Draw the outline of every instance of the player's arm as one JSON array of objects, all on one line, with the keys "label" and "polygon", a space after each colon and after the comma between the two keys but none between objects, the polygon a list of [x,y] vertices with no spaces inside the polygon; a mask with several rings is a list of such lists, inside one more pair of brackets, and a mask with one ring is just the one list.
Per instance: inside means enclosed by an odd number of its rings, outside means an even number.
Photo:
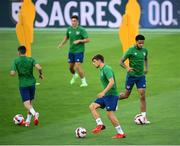
[{"label": "player's arm", "polygon": [[77,44],[82,43],[86,43],[90,42],[90,39],[89,38],[85,38],[85,39],[76,40],[72,43]]},{"label": "player's arm", "polygon": [[42,66],[41,68],[40,64],[35,64],[35,66],[39,73],[39,77],[40,79],[44,79],[44,77],[42,71]]},{"label": "player's arm", "polygon": [[16,66],[15,61],[14,61],[11,67],[10,76],[15,76],[16,74],[16,69],[17,71]]},{"label": "player's arm", "polygon": [[113,77],[112,77],[108,79],[109,82],[106,88],[96,96],[100,97],[99,98],[103,97],[113,86],[114,85],[114,81]]},{"label": "player's arm", "polygon": [[81,31],[82,39],[76,40],[73,42],[74,44],[85,43],[91,42],[90,41],[89,37],[88,39],[88,34],[86,30],[84,29]]},{"label": "player's arm", "polygon": [[124,68],[129,72],[133,71],[133,68],[130,67],[125,64],[125,61],[128,59],[123,57],[120,59],[120,65]]},{"label": "player's arm", "polygon": [[63,40],[59,43],[58,48],[62,48],[66,43],[68,39],[68,37],[66,35]]},{"label": "player's arm", "polygon": [[145,73],[146,75],[148,72],[149,67],[147,55],[144,60],[145,66],[144,74]]}]

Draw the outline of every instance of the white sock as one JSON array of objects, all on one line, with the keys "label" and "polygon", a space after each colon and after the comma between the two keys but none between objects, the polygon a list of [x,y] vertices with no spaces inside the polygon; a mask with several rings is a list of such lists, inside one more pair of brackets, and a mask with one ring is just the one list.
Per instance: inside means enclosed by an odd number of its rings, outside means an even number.
[{"label": "white sock", "polygon": [[76,78],[78,75],[76,72],[73,74],[73,78]]},{"label": "white sock", "polygon": [[86,78],[85,77],[81,79],[82,84],[83,83],[86,83],[87,85]]},{"label": "white sock", "polygon": [[31,122],[32,114],[27,114],[26,122],[30,122],[29,123]]},{"label": "white sock", "polygon": [[146,117],[146,112],[141,112],[142,116],[145,117]]},{"label": "white sock", "polygon": [[103,125],[103,123],[101,119],[102,118],[97,118],[96,121],[97,125]]},{"label": "white sock", "polygon": [[124,133],[120,125],[116,126],[115,128],[118,134],[124,134]]},{"label": "white sock", "polygon": [[32,115],[35,116],[36,113],[33,107],[29,110]]}]

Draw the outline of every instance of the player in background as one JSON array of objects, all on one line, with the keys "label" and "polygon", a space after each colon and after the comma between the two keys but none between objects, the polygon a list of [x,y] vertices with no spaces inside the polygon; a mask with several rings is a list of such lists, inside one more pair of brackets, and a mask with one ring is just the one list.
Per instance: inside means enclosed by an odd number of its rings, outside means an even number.
[{"label": "player in background", "polygon": [[[83,69],[82,69],[81,65],[83,62],[85,47],[85,43],[87,43],[90,41],[88,37],[88,35],[86,31],[83,27],[79,26],[78,17],[74,15],[74,16],[71,17],[71,20],[72,26],[69,27],[66,32],[66,35],[62,41],[59,45],[59,46],[57,47],[62,48],[67,41],[68,39],[70,43],[68,58],[69,65],[69,69],[73,76],[70,82],[70,84],[74,84],[76,79],[78,78],[78,74],[80,76],[81,80],[82,83],[81,83],[80,87],[85,87],[89,85],[87,84]],[[77,70],[77,74],[76,72]]]},{"label": "player in background", "polygon": [[[135,39],[136,40],[136,44],[127,50],[123,56],[120,61],[120,65],[127,70],[126,85],[126,89],[124,93],[120,93],[119,99],[121,100],[124,99],[128,98],[130,95],[134,85],[135,83],[137,88],[140,96],[140,109],[141,113],[145,120],[145,124],[149,124],[151,122],[147,120],[146,111],[146,100],[145,95],[146,83],[145,74],[149,73],[148,72],[148,52],[146,48],[143,48],[145,37],[142,35],[137,35]],[[129,60],[129,66],[126,65],[125,62],[128,58]],[[145,65],[145,69],[144,67]]]},{"label": "player in background", "polygon": [[97,99],[92,103],[91,103],[89,107],[93,116],[96,121],[97,125],[95,129],[93,129],[91,133],[96,134],[100,132],[105,129],[105,126],[102,121],[98,112],[97,111],[98,108],[102,108],[102,109],[106,108],[107,114],[108,117],[115,128],[117,132],[117,134],[111,138],[125,138],[125,135],[121,127],[117,118],[114,113],[116,111],[117,107],[118,99],[118,95],[115,78],[112,68],[104,63],[104,57],[101,55],[99,54],[95,56],[92,59],[93,64],[95,67],[100,69],[100,79],[104,88],[98,95],[97,93]]},{"label": "player in background", "polygon": [[31,57],[26,57],[26,50],[25,46],[20,46],[18,49],[18,56],[14,61],[12,65],[12,70],[11,68],[10,74],[11,76],[15,76],[17,71],[19,79],[19,89],[22,99],[24,105],[28,112],[26,120],[22,125],[29,126],[30,126],[30,124],[32,116],[34,117],[34,124],[37,125],[38,125],[39,121],[39,119],[38,121],[39,113],[35,111],[34,107],[33,109],[32,100],[34,99],[35,93],[35,85],[36,81],[33,75],[33,67],[37,68],[37,69],[39,73],[39,78],[42,79],[44,78],[42,72],[42,67]]}]

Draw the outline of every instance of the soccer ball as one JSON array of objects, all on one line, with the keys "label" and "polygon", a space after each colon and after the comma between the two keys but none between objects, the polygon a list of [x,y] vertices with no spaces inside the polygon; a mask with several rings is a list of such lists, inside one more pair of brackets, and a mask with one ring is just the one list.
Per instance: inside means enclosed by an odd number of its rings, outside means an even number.
[{"label": "soccer ball", "polygon": [[18,114],[14,116],[13,120],[15,125],[21,125],[23,123],[24,119],[24,116],[23,118],[22,114]]},{"label": "soccer ball", "polygon": [[79,127],[75,130],[75,134],[77,138],[84,138],[85,137],[87,133],[85,128],[81,127]]},{"label": "soccer ball", "polygon": [[139,125],[145,124],[145,118],[141,115],[143,114],[137,114],[134,118],[134,122]]}]

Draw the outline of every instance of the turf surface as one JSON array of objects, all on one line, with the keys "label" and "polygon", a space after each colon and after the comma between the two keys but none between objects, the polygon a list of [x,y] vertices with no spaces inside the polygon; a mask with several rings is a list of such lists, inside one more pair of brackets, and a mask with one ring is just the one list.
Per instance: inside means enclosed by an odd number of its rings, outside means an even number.
[{"label": "turf surface", "polygon": [[[148,117],[152,124],[145,126],[138,126],[133,123],[133,118],[139,111],[139,98],[135,87],[131,95],[128,100],[119,101],[119,108],[116,114],[127,136],[125,139],[113,140],[111,137],[115,134],[115,130],[109,121],[106,116],[105,111],[99,110],[107,129],[98,135],[92,135],[91,131],[95,126],[95,122],[92,117],[88,108],[89,104],[95,100],[96,94],[102,90],[99,78],[99,71],[92,65],[91,60],[93,55],[100,53],[104,55],[106,63],[110,65],[114,69],[119,91],[124,90],[124,86],[126,71],[119,66],[119,60],[122,55],[121,46],[119,41],[117,32],[112,31],[108,32],[96,31],[89,31],[90,43],[86,45],[85,61],[83,65],[89,86],[86,88],[80,88],[80,79],[73,85],[69,84],[71,76],[68,70],[67,58],[68,46],[67,44],[64,49],[57,49],[58,42],[62,39],[65,33],[64,31],[36,31],[34,41],[32,53],[34,58],[42,65],[45,77],[45,81],[39,81],[41,85],[37,86],[36,99],[34,102],[34,106],[40,114],[40,123],[37,127],[32,124],[29,128],[14,125],[12,121],[13,116],[19,113],[27,115],[21,101],[18,90],[18,79],[9,76],[9,71],[13,60],[17,54],[16,48],[18,44],[14,30],[0,30],[0,38],[1,42],[0,51],[0,105],[0,144],[67,144],[71,145],[75,144],[90,145],[109,145],[154,144],[162,145],[169,144],[173,145],[180,144],[180,118],[179,114],[180,104],[180,66],[179,61],[180,47],[180,31],[166,32],[156,31],[146,31],[142,32],[146,37],[145,47],[149,49],[149,63],[150,69],[147,78],[147,103]],[[88,132],[86,138],[82,139],[75,138],[74,130],[80,126],[85,127]],[[34,76],[38,77],[37,72]]]}]

